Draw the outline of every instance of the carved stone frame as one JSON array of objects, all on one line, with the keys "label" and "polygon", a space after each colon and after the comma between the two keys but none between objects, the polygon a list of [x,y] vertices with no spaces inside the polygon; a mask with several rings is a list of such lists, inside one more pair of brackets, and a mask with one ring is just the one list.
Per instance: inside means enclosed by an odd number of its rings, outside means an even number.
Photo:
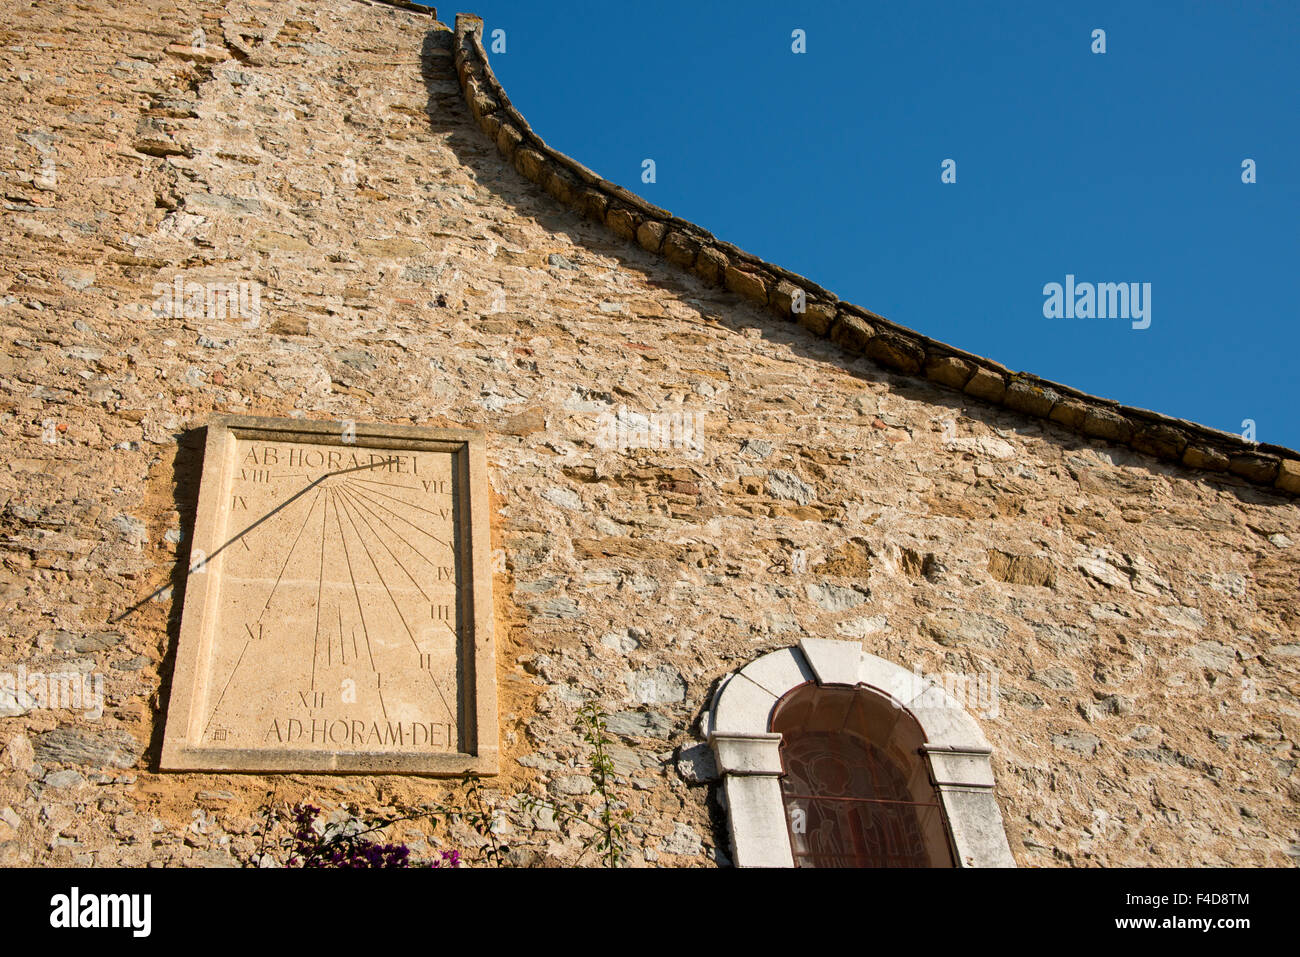
[{"label": "carved stone frame", "polygon": [[[160,765],[166,771],[279,772],[283,773],[404,774],[439,776],[499,774],[498,714],[492,594],[489,499],[485,435],[481,431],[218,414],[208,425],[191,554],[204,556],[188,575]],[[458,638],[459,666],[460,738],[456,752],[380,752],[354,748],[336,750],[278,749],[239,750],[202,743],[202,685],[209,679],[211,639],[217,622],[224,559],[221,553],[242,535],[230,524],[230,487],[235,471],[235,442],[250,439],[331,446],[337,444],[347,428],[351,430],[349,448],[385,451],[408,450],[453,455],[453,478],[459,542],[456,563],[462,630]]]},{"label": "carved stone frame", "polygon": [[780,754],[781,734],[768,731],[773,706],[788,692],[806,683],[870,688],[908,711],[920,724],[926,740],[922,750],[941,803],[955,862],[960,867],[1015,867],[995,795],[990,745],[974,720],[956,700],[915,673],[862,650],[857,642],[806,638],[797,645],[764,655],[723,680],[703,722],[720,770],[735,864],[740,867],[794,867],[780,780],[783,771]]}]

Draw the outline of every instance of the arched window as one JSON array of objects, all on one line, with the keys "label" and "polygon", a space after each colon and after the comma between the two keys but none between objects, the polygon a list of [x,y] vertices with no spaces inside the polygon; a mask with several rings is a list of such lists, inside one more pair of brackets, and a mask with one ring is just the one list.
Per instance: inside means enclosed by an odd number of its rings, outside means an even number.
[{"label": "arched window", "polygon": [[703,722],[720,771],[735,864],[740,867],[841,866],[914,866],[1015,867],[995,796],[990,745],[973,718],[947,692],[900,666],[867,652],[856,642],[805,638],[796,646],[772,651],[722,680]]},{"label": "arched window", "polygon": [[786,694],[773,709],[770,730],[781,735],[782,792],[794,863],[800,867],[952,867],[952,859],[941,806],[921,752],[925,737],[916,719],[879,694],[866,688],[826,687],[809,682]]}]

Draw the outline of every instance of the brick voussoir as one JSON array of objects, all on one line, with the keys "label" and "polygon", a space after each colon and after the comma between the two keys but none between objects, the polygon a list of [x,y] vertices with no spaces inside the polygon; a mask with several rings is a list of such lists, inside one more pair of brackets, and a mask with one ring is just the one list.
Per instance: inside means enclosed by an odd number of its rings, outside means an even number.
[{"label": "brick voussoir", "polygon": [[[1228,473],[1291,495],[1300,495],[1300,453],[1283,447],[1261,445],[1199,424],[1135,408],[1023,372],[1013,373],[997,362],[937,341],[849,302],[803,276],[766,261],[653,204],[547,145],[514,107],[492,71],[481,39],[482,19],[458,13],[452,50],[466,104],[483,132],[517,169],[560,203],[591,220],[600,222],[620,237],[714,285],[723,286],[748,301],[796,322],[812,335],[827,338],[851,354],[862,355],[895,373],[920,378],[1016,413],[1047,420],[1073,433],[1130,447],[1148,456],[1207,473]],[[796,289],[805,293],[805,311],[795,316],[791,307]]]}]

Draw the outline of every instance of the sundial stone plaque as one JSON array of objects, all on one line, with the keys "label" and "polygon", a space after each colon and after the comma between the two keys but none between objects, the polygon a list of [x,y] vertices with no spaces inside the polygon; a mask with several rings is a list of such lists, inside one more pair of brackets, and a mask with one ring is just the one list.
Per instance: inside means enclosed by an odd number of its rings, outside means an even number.
[{"label": "sundial stone plaque", "polygon": [[427,774],[498,773],[498,750],[485,444],[479,432],[222,415],[209,423],[176,663],[161,764],[165,770],[195,770]]}]

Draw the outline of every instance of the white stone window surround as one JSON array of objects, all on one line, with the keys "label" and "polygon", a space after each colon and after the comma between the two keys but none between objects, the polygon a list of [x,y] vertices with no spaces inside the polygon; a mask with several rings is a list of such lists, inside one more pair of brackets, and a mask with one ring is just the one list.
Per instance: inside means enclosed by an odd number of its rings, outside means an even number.
[{"label": "white stone window surround", "polygon": [[768,732],[773,707],[787,692],[807,683],[855,687],[864,685],[905,709],[919,722],[926,740],[922,750],[939,797],[957,867],[1015,867],[994,791],[991,747],[971,715],[945,691],[898,665],[864,651],[858,642],[805,638],[797,645],[766,654],[724,679],[702,721],[721,775],[734,861],[737,867],[794,867],[780,780],[783,771],[780,753],[781,734]]}]

